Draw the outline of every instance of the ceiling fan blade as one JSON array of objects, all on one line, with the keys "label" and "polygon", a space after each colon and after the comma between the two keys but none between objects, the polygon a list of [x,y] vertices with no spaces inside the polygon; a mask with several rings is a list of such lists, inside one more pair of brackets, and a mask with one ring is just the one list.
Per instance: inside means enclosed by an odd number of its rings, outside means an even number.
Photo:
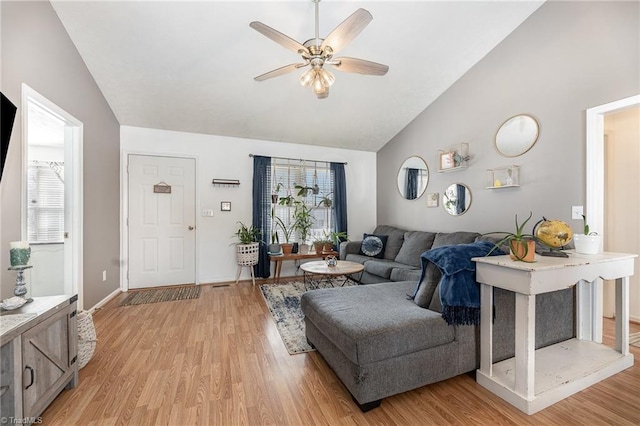
[{"label": "ceiling fan blade", "polygon": [[299,50],[307,51],[307,49],[301,44],[295,40],[272,28],[258,21],[250,22],[250,27],[284,47],[297,53],[299,53]]},{"label": "ceiling fan blade", "polygon": [[273,70],[258,76],[253,79],[257,81],[262,81],[282,75],[289,73],[297,69],[307,66],[309,64],[303,63],[299,63],[295,64],[290,64]]},{"label": "ceiling fan blade", "polygon": [[[345,72],[373,75],[385,75],[389,68],[387,65],[356,58],[344,57],[335,58],[330,62],[336,69]],[[339,63],[333,64],[334,61]]]},{"label": "ceiling fan blade", "polygon": [[323,50],[328,46],[330,46],[333,52],[336,53],[345,47],[371,22],[373,18],[371,14],[367,10],[360,8],[341,23],[326,37],[321,46]]}]

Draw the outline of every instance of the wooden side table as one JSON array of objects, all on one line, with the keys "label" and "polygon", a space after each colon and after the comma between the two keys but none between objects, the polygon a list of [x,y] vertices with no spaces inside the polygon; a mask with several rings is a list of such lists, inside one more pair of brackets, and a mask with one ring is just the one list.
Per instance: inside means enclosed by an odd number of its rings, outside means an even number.
[{"label": "wooden side table", "polygon": [[[477,382],[527,414],[533,414],[557,402],[633,365],[634,357],[629,351],[629,325],[628,294],[629,276],[633,275],[635,254],[603,253],[596,255],[581,255],[569,250],[570,258],[537,257],[535,263],[514,262],[507,256],[480,257],[472,259],[477,263],[476,279],[481,285],[481,299],[480,368],[477,372]],[[577,284],[576,338],[535,350],[535,295],[567,288]],[[515,292],[515,357],[493,364],[492,359],[493,307],[493,286]],[[602,319],[601,302],[598,298],[598,278],[615,279],[616,299],[616,338],[615,349],[602,345]]]},{"label": "wooden side table", "polygon": [[320,258],[323,259],[327,257],[332,255],[337,257],[339,253],[335,251],[328,252],[318,253],[313,252],[304,254],[299,253],[286,255],[273,255],[269,256],[269,260],[274,263],[274,272],[275,282],[279,283],[281,273],[282,265],[283,261],[296,261],[310,259],[316,259]]}]

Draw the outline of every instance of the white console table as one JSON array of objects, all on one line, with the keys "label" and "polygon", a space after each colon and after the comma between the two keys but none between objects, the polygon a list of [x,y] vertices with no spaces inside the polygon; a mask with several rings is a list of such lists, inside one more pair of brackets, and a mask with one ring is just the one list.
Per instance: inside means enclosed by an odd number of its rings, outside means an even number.
[{"label": "white console table", "polygon": [[[629,276],[633,275],[635,254],[603,253],[596,255],[583,255],[568,251],[570,258],[561,258],[536,256],[536,263],[515,262],[507,256],[498,256],[474,258],[477,268],[476,279],[481,285],[481,361],[477,376],[478,383],[527,414],[533,414],[557,402],[633,365],[634,359],[628,348],[629,332],[628,288]],[[535,299],[537,294],[563,289],[577,285],[576,338],[535,350]],[[492,360],[493,309],[493,286],[515,292],[515,357],[494,364]],[[598,296],[599,278],[615,280],[616,343],[614,348],[602,345],[602,303]]]}]

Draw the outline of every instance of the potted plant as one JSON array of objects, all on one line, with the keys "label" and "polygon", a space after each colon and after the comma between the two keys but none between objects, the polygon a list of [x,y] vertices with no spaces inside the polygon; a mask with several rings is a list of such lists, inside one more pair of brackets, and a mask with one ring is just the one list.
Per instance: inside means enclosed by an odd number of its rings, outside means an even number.
[{"label": "potted plant", "polygon": [[535,262],[535,237],[531,234],[527,234],[523,233],[524,227],[532,217],[532,211],[529,216],[522,224],[518,224],[518,219],[516,214],[515,217],[515,233],[509,232],[491,232],[483,235],[498,234],[505,234],[504,238],[497,242],[488,254],[491,254],[495,249],[500,248],[505,244],[509,246],[511,259],[518,261],[531,262]]},{"label": "potted plant", "polygon": [[348,236],[346,232],[342,231],[338,232],[339,231],[332,231],[329,235],[330,240],[332,244],[332,249],[339,251],[340,242],[348,240]]},{"label": "potted plant", "polygon": [[329,238],[325,231],[324,235],[315,239],[313,245],[314,243],[314,246],[315,252],[319,254],[331,251],[332,246],[332,242]]},{"label": "potted plant", "polygon": [[574,234],[573,239],[575,244],[576,252],[582,254],[598,254],[600,250],[601,242],[601,236],[596,232],[590,232],[589,226],[586,219],[586,215],[582,215],[583,221],[583,234]]},{"label": "potted plant", "polygon": [[279,196],[279,192],[283,186],[284,186],[282,182],[278,182],[275,187],[271,194],[271,200],[272,204],[277,204],[278,202]]},{"label": "potted plant", "polygon": [[285,239],[285,242],[281,244],[282,251],[284,255],[292,254],[291,253],[293,249],[293,245],[290,241],[291,237],[297,226],[295,221],[287,226],[282,219],[276,216],[275,218],[276,225],[280,227],[282,231],[283,235]]},{"label": "potted plant", "polygon": [[236,246],[237,262],[239,266],[251,266],[257,264],[259,257],[259,236],[261,235],[261,231],[253,226],[254,225],[248,226],[241,222],[236,222],[240,225],[235,234],[240,242]]},{"label": "potted plant", "polygon": [[295,229],[299,232],[301,241],[299,251],[303,254],[308,253],[309,247],[307,243],[307,238],[315,220],[315,219],[312,215],[312,210],[309,206],[302,202],[298,201],[295,205],[294,213],[295,223]]}]

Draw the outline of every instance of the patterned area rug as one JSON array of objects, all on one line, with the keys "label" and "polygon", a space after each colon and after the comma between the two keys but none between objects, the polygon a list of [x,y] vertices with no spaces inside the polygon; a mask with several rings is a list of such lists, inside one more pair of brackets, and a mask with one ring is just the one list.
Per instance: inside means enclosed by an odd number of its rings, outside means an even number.
[{"label": "patterned area rug", "polygon": [[640,332],[636,332],[638,333],[634,333],[630,334],[629,339],[629,344],[635,346],[640,347]]},{"label": "patterned area rug", "polygon": [[132,292],[118,305],[120,306],[137,305],[170,301],[190,299],[197,299],[200,294],[200,286],[192,285],[185,286],[162,289],[143,290]]},{"label": "patterned area rug", "polygon": [[[300,296],[307,290],[303,282],[296,281],[283,284],[265,284],[260,286],[264,298],[287,350],[290,355],[314,351],[314,349],[307,343],[305,333],[304,316],[300,308]],[[345,279],[340,278],[336,280],[332,280],[332,283],[339,287]],[[331,283],[324,281],[321,284],[321,288],[331,288]],[[351,281],[347,281],[344,285],[347,286],[356,284]]]}]

